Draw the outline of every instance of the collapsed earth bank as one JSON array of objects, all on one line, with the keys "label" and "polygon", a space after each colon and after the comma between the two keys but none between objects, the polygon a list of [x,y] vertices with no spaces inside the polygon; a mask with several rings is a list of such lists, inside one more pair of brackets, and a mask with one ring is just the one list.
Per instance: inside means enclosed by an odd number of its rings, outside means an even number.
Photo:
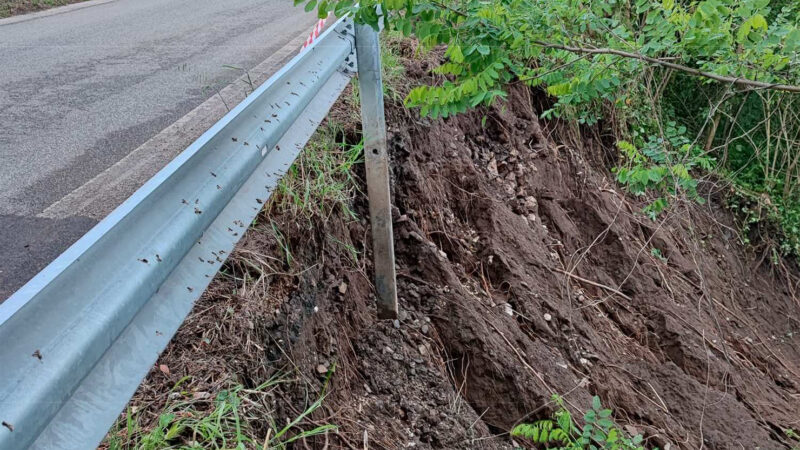
[{"label": "collapsed earth bank", "polygon": [[[299,416],[324,388],[325,400],[286,435],[321,424],[337,424],[338,432],[296,440],[296,448],[514,448],[508,432],[515,424],[550,417],[556,407],[550,396],[560,394],[576,418],[591,406],[594,394],[614,411],[613,420],[626,433],[643,435],[647,448],[790,448],[784,428],[800,428],[800,304],[795,296],[797,270],[780,270],[741,245],[734,222],[709,186],[707,205],[677,204],[654,222],[640,213],[644,203],[626,194],[613,180],[614,142],[598,132],[537,119],[549,100],[541,93],[515,86],[504,103],[443,120],[422,119],[396,102],[387,105],[400,317],[397,322],[376,320],[363,167],[356,164],[353,176],[360,188],[351,206],[357,219],[341,208],[308,217],[280,207],[280,195],[267,206],[257,226],[253,226],[131,402],[155,422],[159,408],[176,396],[173,386],[182,379],[183,396],[215,392],[233,382],[252,388],[287,368],[299,382],[279,384],[264,400],[278,423]],[[251,432],[263,442],[271,432],[264,417],[247,417]],[[425,62],[406,61],[409,78],[430,77]],[[357,142],[357,130],[352,126],[342,137]]]}]

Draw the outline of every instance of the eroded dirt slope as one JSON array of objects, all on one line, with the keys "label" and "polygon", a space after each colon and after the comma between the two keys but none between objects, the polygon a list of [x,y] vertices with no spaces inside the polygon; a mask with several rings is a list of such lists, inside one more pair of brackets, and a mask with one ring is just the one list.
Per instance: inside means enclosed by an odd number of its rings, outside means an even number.
[{"label": "eroded dirt slope", "polygon": [[[399,294],[402,313],[398,322],[376,320],[370,266],[368,223],[338,213],[309,220],[267,209],[263,222],[276,224],[286,242],[265,231],[270,224],[250,230],[233,259],[283,258],[287,243],[294,261],[275,274],[247,273],[256,284],[220,276],[159,362],[170,367],[170,375],[154,370],[136,398],[162,399],[177,380],[191,374],[191,390],[212,391],[230,380],[252,386],[289,365],[312,385],[322,386],[324,370],[336,364],[325,406],[310,416],[310,423],[334,423],[341,427],[337,436],[304,440],[308,448],[513,448],[507,433],[516,423],[548,417],[552,413],[551,393],[561,394],[574,412],[589,408],[593,394],[614,410],[614,420],[628,432],[644,434],[648,446],[679,448],[788,448],[782,429],[800,427],[800,306],[785,273],[780,276],[741,247],[729,216],[714,206],[680,205],[655,223],[639,214],[642,206],[619,189],[607,168],[612,157],[590,133],[570,139],[562,125],[538,121],[545,100],[525,89],[514,88],[507,103],[447,120],[426,121],[396,105],[388,105]],[[308,391],[287,385],[275,402],[276,417],[294,417],[308,402]],[[359,194],[354,208],[360,217],[368,217],[364,196]],[[426,77],[425,67],[409,65],[409,76]],[[246,271],[246,265],[232,263],[228,269]]]}]

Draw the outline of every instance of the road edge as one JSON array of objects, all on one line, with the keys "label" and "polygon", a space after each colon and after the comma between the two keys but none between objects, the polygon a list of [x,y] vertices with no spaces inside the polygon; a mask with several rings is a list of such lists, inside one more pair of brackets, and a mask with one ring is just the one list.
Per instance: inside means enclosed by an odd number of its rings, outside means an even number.
[{"label": "road edge", "polygon": [[69,12],[116,1],[117,0],[91,0],[87,1],[65,5],[48,9],[0,19],[0,26],[13,24],[37,19]]}]

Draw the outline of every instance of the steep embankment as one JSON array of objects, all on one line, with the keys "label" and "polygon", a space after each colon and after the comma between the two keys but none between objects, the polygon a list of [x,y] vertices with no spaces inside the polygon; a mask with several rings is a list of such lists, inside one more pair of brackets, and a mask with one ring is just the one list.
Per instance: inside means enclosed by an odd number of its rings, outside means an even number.
[{"label": "steep embankment", "polygon": [[[305,409],[324,381],[323,373],[335,366],[323,405],[299,424],[338,424],[339,435],[305,439],[308,448],[355,448],[512,448],[507,432],[518,422],[550,417],[550,394],[560,393],[574,412],[589,408],[593,394],[614,410],[614,419],[626,432],[643,434],[648,446],[679,448],[784,448],[790,445],[782,430],[800,427],[800,304],[794,294],[794,273],[778,276],[741,246],[728,214],[714,206],[680,205],[654,223],[639,213],[642,206],[613,183],[601,142],[589,132],[569,138],[562,125],[538,121],[545,100],[523,88],[513,88],[507,103],[446,120],[426,121],[396,105],[388,105],[399,294],[402,314],[398,322],[375,320],[367,222],[350,218],[340,210],[308,220],[272,206],[261,223],[249,232],[227,269],[236,276],[220,276],[160,361],[171,371],[154,370],[135,400],[160,405],[174,383],[188,374],[187,391],[213,391],[231,380],[253,387],[286,366],[306,382],[278,388],[270,397],[279,423]],[[281,273],[266,273],[256,266],[271,256],[283,260]],[[423,64],[408,62],[409,77],[427,77]],[[368,217],[364,195],[359,194],[353,207],[359,217]],[[254,433],[264,439],[268,427],[254,425]]]}]

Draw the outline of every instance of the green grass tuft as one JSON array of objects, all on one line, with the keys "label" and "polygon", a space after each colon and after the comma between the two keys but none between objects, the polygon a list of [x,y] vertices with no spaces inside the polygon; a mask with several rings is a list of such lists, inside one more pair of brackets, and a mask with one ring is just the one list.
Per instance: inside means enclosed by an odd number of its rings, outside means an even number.
[{"label": "green grass tuft", "polygon": [[358,218],[351,206],[358,188],[351,171],[353,166],[363,161],[363,144],[349,144],[341,137],[340,126],[330,123],[321,127],[280,182],[272,200],[273,206],[283,211],[287,211],[296,216],[308,218],[319,216],[325,221],[337,210],[341,210],[347,218],[354,219]]},{"label": "green grass tuft", "polygon": [[[327,379],[320,396],[295,418],[280,426],[269,409],[265,400],[278,385],[298,381],[278,376],[253,389],[247,389],[240,384],[227,389],[220,390],[212,400],[195,392],[184,391],[179,388],[190,377],[185,377],[175,385],[169,394],[170,399],[158,416],[154,425],[142,426],[144,417],[129,407],[124,418],[118,420],[101,446],[110,450],[209,449],[238,449],[253,448],[282,450],[295,441],[336,431],[338,426],[330,424],[319,425],[307,424],[305,419],[322,405],[326,395]],[[253,423],[268,423],[267,435],[259,435],[253,427]]]}]

